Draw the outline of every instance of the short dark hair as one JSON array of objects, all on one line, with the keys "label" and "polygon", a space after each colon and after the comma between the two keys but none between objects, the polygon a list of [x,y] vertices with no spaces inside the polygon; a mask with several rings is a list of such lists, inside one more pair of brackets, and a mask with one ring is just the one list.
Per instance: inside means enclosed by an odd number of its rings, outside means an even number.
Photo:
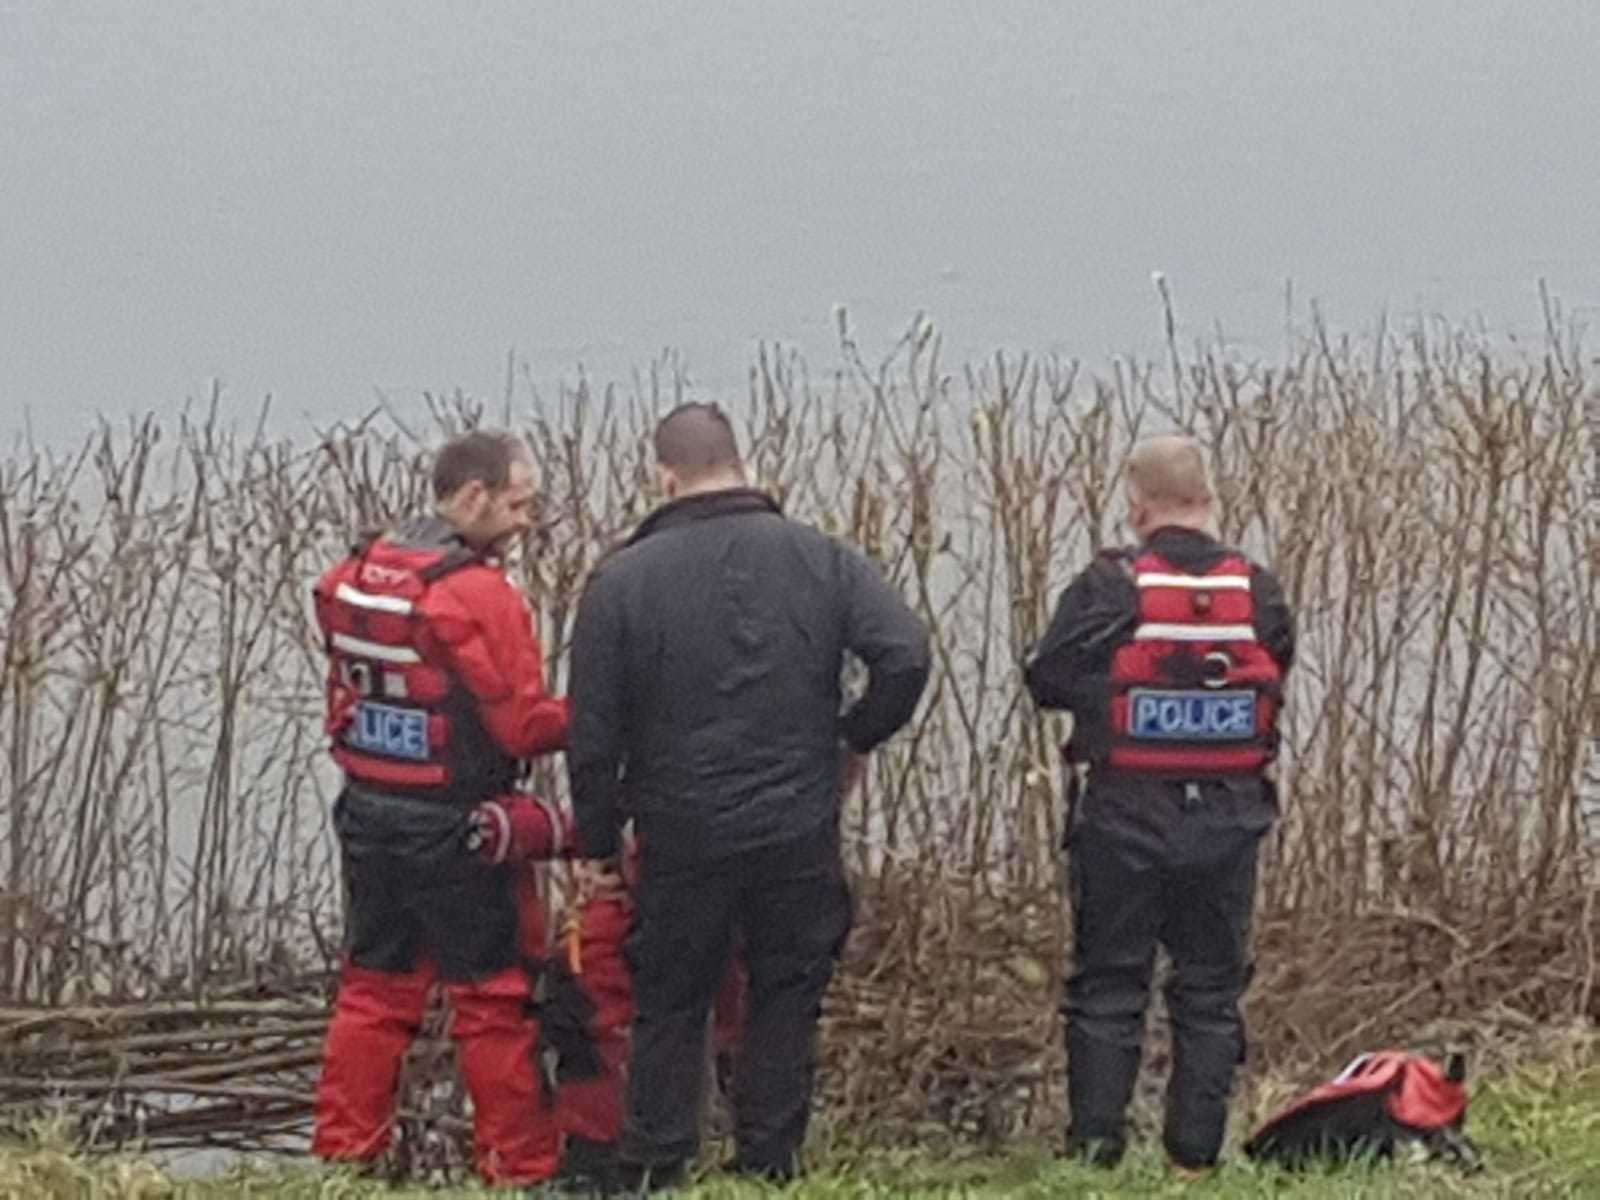
[{"label": "short dark hair", "polygon": [[654,448],[658,464],[691,478],[742,465],[731,421],[715,403],[683,403],[667,414],[657,425],[654,436]]},{"label": "short dark hair", "polygon": [[511,432],[475,430],[450,439],[438,452],[433,466],[432,483],[435,500],[445,500],[469,483],[480,480],[491,491],[505,487],[509,480],[511,466],[514,461],[531,458],[526,445]]}]

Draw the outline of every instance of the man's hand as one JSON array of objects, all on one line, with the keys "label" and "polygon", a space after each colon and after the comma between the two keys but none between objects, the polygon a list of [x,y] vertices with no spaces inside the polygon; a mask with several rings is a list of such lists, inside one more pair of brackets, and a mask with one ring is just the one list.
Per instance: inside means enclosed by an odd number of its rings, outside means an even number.
[{"label": "man's hand", "polygon": [[599,860],[588,859],[573,861],[574,878],[580,903],[595,899],[603,899],[626,894],[627,886],[618,860],[612,859]]},{"label": "man's hand", "polygon": [[573,841],[570,816],[551,803],[530,795],[512,793],[481,803],[469,813],[465,844],[468,851],[491,864],[560,857],[570,851]]},{"label": "man's hand", "polygon": [[858,753],[845,746],[842,754],[840,781],[840,800],[845,800],[862,784],[866,776],[869,759],[867,755]]}]

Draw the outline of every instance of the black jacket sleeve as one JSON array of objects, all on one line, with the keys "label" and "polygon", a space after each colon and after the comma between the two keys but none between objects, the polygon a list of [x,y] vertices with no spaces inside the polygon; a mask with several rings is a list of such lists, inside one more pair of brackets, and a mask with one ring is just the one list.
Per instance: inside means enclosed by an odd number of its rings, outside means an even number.
[{"label": "black jacket sleeve", "polygon": [[1296,653],[1296,628],[1293,615],[1280,582],[1269,569],[1256,565],[1251,572],[1252,595],[1256,616],[1257,637],[1286,678],[1294,662]]},{"label": "black jacket sleeve", "polygon": [[844,639],[846,647],[866,664],[870,678],[865,692],[842,716],[841,735],[854,752],[867,753],[887,739],[910,719],[925,688],[931,669],[929,630],[871,562],[854,547],[838,544],[844,607]]},{"label": "black jacket sleeve", "polygon": [[573,710],[566,759],[580,851],[587,857],[601,859],[619,854],[623,812],[620,775],[623,765],[625,706],[625,629],[618,597],[602,571],[592,576],[579,605],[574,624],[569,695]]},{"label": "black jacket sleeve", "polygon": [[1095,711],[1108,683],[1109,670],[1116,647],[1137,623],[1137,594],[1123,557],[1109,553],[1099,556],[1063,590],[1051,622],[1024,665],[1024,683],[1038,707],[1049,709],[1066,709],[1078,714]]}]

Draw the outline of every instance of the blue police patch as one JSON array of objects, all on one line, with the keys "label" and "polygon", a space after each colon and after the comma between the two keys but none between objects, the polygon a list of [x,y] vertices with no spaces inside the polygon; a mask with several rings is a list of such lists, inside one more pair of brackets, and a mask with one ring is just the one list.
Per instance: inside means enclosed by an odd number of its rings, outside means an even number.
[{"label": "blue police patch", "polygon": [[429,757],[428,723],[426,711],[363,701],[358,703],[354,720],[348,730],[346,739],[351,748],[364,752],[413,761],[427,761]]},{"label": "blue police patch", "polygon": [[1257,733],[1256,694],[1249,690],[1210,691],[1134,689],[1129,692],[1130,737],[1143,740],[1190,741],[1235,741],[1252,739]]}]

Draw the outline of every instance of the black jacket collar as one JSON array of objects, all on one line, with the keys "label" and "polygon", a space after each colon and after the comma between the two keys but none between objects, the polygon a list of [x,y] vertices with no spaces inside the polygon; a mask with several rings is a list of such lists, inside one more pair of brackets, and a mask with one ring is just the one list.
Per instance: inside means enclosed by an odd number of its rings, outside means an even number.
[{"label": "black jacket collar", "polygon": [[1219,542],[1206,531],[1186,526],[1164,525],[1152,531],[1146,540],[1146,544],[1152,547],[1165,546],[1178,546],[1199,549],[1220,546]]},{"label": "black jacket collar", "polygon": [[660,506],[645,518],[626,543],[631,545],[656,532],[697,521],[719,517],[759,512],[782,513],[780,505],[769,494],[754,488],[740,487],[683,497]]},{"label": "black jacket collar", "polygon": [[1178,526],[1163,526],[1152,531],[1140,549],[1147,549],[1159,554],[1181,570],[1203,572],[1209,570],[1230,552],[1230,548],[1204,530]]},{"label": "black jacket collar", "polygon": [[430,513],[416,516],[402,522],[393,533],[392,538],[396,543],[413,548],[437,549],[448,552],[474,552],[456,528],[436,514]]}]

